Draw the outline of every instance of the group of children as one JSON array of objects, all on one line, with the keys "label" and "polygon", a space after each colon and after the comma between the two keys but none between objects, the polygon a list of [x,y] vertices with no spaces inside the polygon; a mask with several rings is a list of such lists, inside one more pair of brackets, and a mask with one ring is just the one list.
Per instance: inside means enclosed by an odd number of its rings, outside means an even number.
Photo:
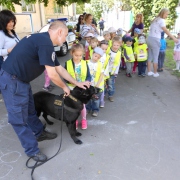
[{"label": "group of children", "polygon": [[[74,44],[71,50],[71,54],[72,58],[65,63],[65,68],[73,78],[80,82],[86,81],[90,81],[92,86],[97,87],[102,90],[88,102],[84,107],[81,113],[82,118],[81,123],[82,129],[87,129],[87,120],[86,115],[91,113],[92,117],[97,117],[100,109],[105,106],[104,98],[107,93],[110,102],[114,101],[113,97],[115,92],[115,78],[117,77],[121,64],[122,66],[121,60],[125,62],[124,66],[126,66],[126,77],[132,77],[131,75],[133,71],[134,62],[137,61],[138,63],[138,75],[144,77],[145,77],[145,73],[147,56],[147,46],[145,40],[145,35],[141,34],[139,29],[135,29],[135,34],[134,38],[126,35],[122,38],[122,30],[117,30],[112,27],[103,33],[104,40],[99,42],[97,38],[94,37],[92,33],[87,33],[85,37],[85,47],[81,44]],[[70,89],[73,89],[74,86],[68,82],[67,83]],[[76,122],[76,128],[78,128],[78,119]]]},{"label": "group of children", "polygon": [[[120,68],[126,69],[126,77],[132,77],[132,73],[136,73],[137,63],[138,65],[138,77],[144,77],[147,75],[145,74],[148,55],[148,48],[146,42],[146,36],[141,33],[140,29],[135,28],[134,33],[134,38],[127,34],[122,37],[122,29],[117,30],[112,27],[103,33],[104,40],[99,42],[97,38],[94,37],[92,33],[87,33],[85,36],[85,46],[79,43],[74,45],[71,50],[71,54],[72,58],[65,63],[65,68],[73,78],[80,82],[87,81],[91,82],[92,86],[100,88],[101,90],[99,94],[94,96],[84,107],[81,113],[82,118],[81,123],[82,129],[87,129],[87,120],[86,116],[91,113],[92,117],[97,117],[100,109],[105,106],[104,98],[107,93],[110,102],[114,101],[113,97],[115,92],[115,79],[117,76]],[[158,69],[159,72],[163,71],[163,67],[164,59],[165,55],[166,43],[164,39],[164,35],[162,32],[161,44],[161,48],[159,56]],[[53,88],[50,84],[50,82],[46,76],[46,80],[44,88]],[[180,55],[176,53],[174,55],[178,56],[177,65],[176,70],[180,65]],[[71,90],[74,88],[74,85],[67,82],[67,84]],[[180,46],[176,44],[176,49],[180,50]],[[78,128],[78,119],[76,122],[76,128]],[[178,36],[180,40],[180,32]]]}]

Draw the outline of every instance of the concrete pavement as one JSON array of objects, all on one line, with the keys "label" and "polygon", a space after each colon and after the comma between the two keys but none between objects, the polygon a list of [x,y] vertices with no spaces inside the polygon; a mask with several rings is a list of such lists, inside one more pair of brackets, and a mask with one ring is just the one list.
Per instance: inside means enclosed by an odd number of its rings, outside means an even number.
[{"label": "concrete pavement", "polygon": [[[37,169],[34,174],[35,180],[180,180],[180,173],[179,169],[180,165],[180,112],[179,108],[180,104],[180,84],[176,77],[172,76],[166,69],[158,78],[148,77],[142,78],[135,75],[131,78],[126,78],[124,70],[119,74],[116,80],[116,85],[115,102],[111,103],[106,99],[105,108],[102,109],[96,119],[88,115],[88,130],[79,130],[83,135],[79,138],[83,141],[83,145],[76,145],[70,137],[65,124],[63,124],[63,141],[61,151],[56,157]],[[7,115],[4,103],[0,102],[0,180],[30,180],[30,170],[25,167],[27,157],[24,153],[19,141],[12,128],[7,122]],[[50,118],[55,124],[52,126],[47,125],[47,130],[58,133],[58,137],[55,140],[39,142],[39,149],[49,157],[55,154],[59,146],[60,136],[60,122]],[[44,81],[44,75],[42,75],[31,83],[33,92],[41,91]],[[56,94],[63,93],[57,86],[52,92]],[[60,57],[60,62],[64,63],[69,57]]]}]

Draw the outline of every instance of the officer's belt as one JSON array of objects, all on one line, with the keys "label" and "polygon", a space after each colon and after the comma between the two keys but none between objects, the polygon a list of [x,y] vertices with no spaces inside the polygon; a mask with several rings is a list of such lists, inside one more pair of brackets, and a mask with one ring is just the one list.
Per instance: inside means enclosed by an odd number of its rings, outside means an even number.
[{"label": "officer's belt", "polygon": [[[61,117],[57,114],[59,114],[58,111],[62,109],[62,106],[63,96],[60,96],[56,95],[54,100],[54,104],[56,112],[55,113],[57,117],[55,118],[59,119]],[[75,109],[67,106],[64,104],[63,108],[73,113],[76,113],[80,111],[79,109]],[[83,103],[71,95],[67,96],[74,101],[78,103],[82,103],[81,104]]]}]

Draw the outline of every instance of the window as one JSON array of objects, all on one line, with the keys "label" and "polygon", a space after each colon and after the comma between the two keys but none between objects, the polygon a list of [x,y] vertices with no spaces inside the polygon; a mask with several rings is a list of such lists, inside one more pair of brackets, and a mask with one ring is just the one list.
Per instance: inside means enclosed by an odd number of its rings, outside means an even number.
[{"label": "window", "polygon": [[27,3],[23,0],[21,1],[22,7],[22,12],[35,12],[35,8],[34,4],[25,4]]},{"label": "window", "polygon": [[56,4],[58,3],[54,3],[54,13],[58,13],[62,14],[63,12],[63,8],[58,5]]}]

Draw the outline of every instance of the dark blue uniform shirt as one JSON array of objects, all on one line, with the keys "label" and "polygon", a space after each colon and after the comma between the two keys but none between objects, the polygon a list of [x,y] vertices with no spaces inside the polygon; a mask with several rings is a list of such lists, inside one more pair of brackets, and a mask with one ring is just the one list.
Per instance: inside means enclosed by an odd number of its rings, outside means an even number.
[{"label": "dark blue uniform shirt", "polygon": [[53,67],[58,66],[60,65],[55,54],[53,45],[48,32],[43,33],[33,34],[24,38],[17,44],[4,63],[3,62],[2,69],[4,70],[8,73],[15,76],[22,81],[27,82],[29,82],[33,80],[41,74],[42,74],[45,69],[45,65],[51,66]]}]

